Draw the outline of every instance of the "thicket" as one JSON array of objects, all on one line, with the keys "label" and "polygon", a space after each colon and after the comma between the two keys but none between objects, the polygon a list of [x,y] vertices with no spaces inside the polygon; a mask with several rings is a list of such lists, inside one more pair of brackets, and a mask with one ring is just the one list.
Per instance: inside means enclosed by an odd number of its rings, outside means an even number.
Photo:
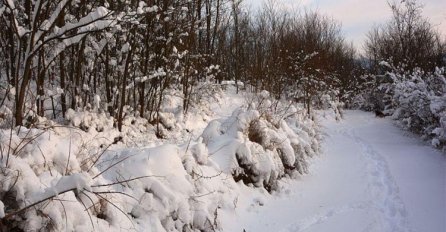
[{"label": "thicket", "polygon": [[340,31],[340,25],[332,19],[315,12],[283,12],[272,0],[255,14],[246,10],[241,0],[176,0],[128,1],[73,1],[69,0],[49,1],[20,0],[16,1],[2,0],[0,4],[0,80],[0,119],[5,127],[21,125],[30,126],[37,123],[42,117],[59,120],[66,117],[68,110],[105,113],[113,117],[115,127],[121,130],[123,121],[127,116],[137,116],[145,118],[154,125],[159,125],[161,103],[169,90],[177,90],[183,97],[183,110],[186,114],[189,108],[200,96],[200,83],[219,83],[224,80],[234,80],[238,87],[247,88],[255,92],[266,89],[277,98],[288,97],[305,103],[308,108],[324,94],[328,93],[337,98],[350,87],[350,80],[354,74],[354,49],[344,39]]}]

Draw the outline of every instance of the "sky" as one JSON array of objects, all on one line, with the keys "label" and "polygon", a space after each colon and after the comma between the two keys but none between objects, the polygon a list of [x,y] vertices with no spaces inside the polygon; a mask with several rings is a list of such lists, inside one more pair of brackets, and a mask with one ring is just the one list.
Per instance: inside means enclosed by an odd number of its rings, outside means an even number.
[{"label": "sky", "polygon": [[[368,31],[374,26],[382,24],[391,19],[391,11],[387,4],[387,0],[275,0],[288,9],[313,9],[332,17],[342,24],[342,30],[347,40],[352,42],[359,52],[363,52],[363,45]],[[446,37],[446,0],[418,0],[418,2],[424,6],[423,11],[423,16],[427,17],[430,21],[443,36]],[[264,0],[244,0],[244,4],[254,9],[259,8]]]}]

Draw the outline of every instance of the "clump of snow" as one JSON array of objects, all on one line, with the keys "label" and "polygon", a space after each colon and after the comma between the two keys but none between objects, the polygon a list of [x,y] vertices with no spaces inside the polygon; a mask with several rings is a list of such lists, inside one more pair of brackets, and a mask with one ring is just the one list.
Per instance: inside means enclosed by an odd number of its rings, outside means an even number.
[{"label": "clump of snow", "polygon": [[34,195],[27,199],[31,203],[39,202],[46,199],[50,199],[50,198],[69,191],[75,190],[79,191],[86,190],[91,190],[90,182],[92,182],[91,178],[88,174],[84,173],[76,173],[69,176],[64,176],[60,178],[54,186],[46,188],[43,192],[34,194]]},{"label": "clump of snow", "polygon": [[206,165],[208,162],[208,150],[206,146],[203,142],[203,138],[201,137],[200,137],[195,145],[193,146],[191,151],[192,151],[193,156],[198,164],[202,165]]},{"label": "clump of snow", "polygon": [[264,90],[262,91],[261,91],[260,95],[261,97],[267,99],[265,98],[269,98],[270,94],[268,91]]},{"label": "clump of snow", "polygon": [[87,111],[76,111],[72,109],[68,109],[66,113],[66,118],[72,126],[81,128],[83,130],[87,131],[91,129],[95,129],[97,131],[103,131],[108,128],[112,128],[113,126],[113,119],[112,117],[108,117],[105,113],[98,113]]},{"label": "clump of snow", "polygon": [[384,66],[382,67],[392,68],[392,67],[389,63],[385,61],[381,61],[380,63],[379,61],[379,65]]},{"label": "clump of snow", "polygon": [[100,109],[100,105],[101,101],[100,96],[96,94],[94,97],[94,110],[96,111]]},{"label": "clump of snow", "polygon": [[4,209],[4,205],[2,201],[0,201],[0,219],[4,217],[5,215]]},{"label": "clump of snow", "polygon": [[3,106],[0,107],[0,128],[5,125],[9,124],[12,120],[12,118],[13,112],[7,107],[3,105]]}]

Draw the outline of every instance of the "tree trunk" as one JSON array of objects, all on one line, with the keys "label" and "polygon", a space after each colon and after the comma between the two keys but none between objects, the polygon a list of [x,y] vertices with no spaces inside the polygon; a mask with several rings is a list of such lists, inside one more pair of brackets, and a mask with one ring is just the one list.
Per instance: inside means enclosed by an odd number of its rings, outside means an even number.
[{"label": "tree trunk", "polygon": [[110,69],[109,65],[110,59],[108,46],[104,49],[106,49],[105,54],[105,62],[104,60],[105,66],[105,71],[104,75],[105,79],[105,89],[107,104],[107,109],[109,113],[113,118],[114,114],[112,103],[112,99],[111,88],[112,90],[111,82],[109,76],[110,72],[109,68]]},{"label": "tree trunk", "polygon": [[64,63],[65,57],[64,52],[61,52],[59,59],[60,82],[60,86],[63,92],[61,94],[61,103],[62,115],[65,119],[65,114],[67,109],[66,102],[66,91],[65,76],[65,72]]},{"label": "tree trunk", "polygon": [[121,88],[121,99],[118,114],[118,129],[121,133],[122,129],[122,124],[124,116],[123,114],[123,110],[124,106],[126,103],[126,95],[125,93],[129,71],[128,71],[132,53],[132,52],[131,48],[126,57],[124,72],[123,76],[123,80]]}]

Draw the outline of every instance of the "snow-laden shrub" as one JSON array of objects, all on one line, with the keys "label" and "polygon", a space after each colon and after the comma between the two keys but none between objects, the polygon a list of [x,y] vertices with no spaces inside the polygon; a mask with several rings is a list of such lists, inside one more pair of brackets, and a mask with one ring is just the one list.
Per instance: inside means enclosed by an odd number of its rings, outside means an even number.
[{"label": "snow-laden shrub", "polygon": [[432,145],[441,149],[446,149],[446,140],[444,135],[446,130],[444,123],[446,112],[446,81],[444,75],[444,69],[437,69],[435,73],[424,73],[415,71],[407,75],[395,74],[395,79],[393,100],[394,108],[393,118],[400,121],[405,127],[414,132],[420,134],[425,138],[431,140]]},{"label": "snow-laden shrub", "polygon": [[396,81],[394,88],[393,102],[394,106],[393,118],[401,120],[407,128],[417,133],[424,134],[428,133],[432,130],[431,126],[435,125],[435,119],[433,114],[430,109],[430,95],[427,83],[416,73],[414,73],[403,80]]},{"label": "snow-laden shrub", "polygon": [[343,113],[344,103],[338,100],[336,96],[339,93],[336,91],[332,91],[332,92],[322,95],[320,99],[321,104],[320,105],[320,109],[327,110],[331,109],[332,110],[333,110],[335,117],[335,119],[339,121],[340,120],[343,118]]},{"label": "snow-laden shrub", "polygon": [[446,151],[445,125],[446,117],[446,89],[445,68],[438,68],[432,73],[427,73],[417,70],[409,72],[391,67],[391,70],[385,75],[378,75],[372,78],[375,87],[368,87],[354,99],[358,100],[357,105],[362,109],[383,111],[386,115],[390,115],[404,127],[413,132],[421,135],[426,139],[430,140],[433,146]]},{"label": "snow-laden shrub", "polygon": [[[85,131],[56,125],[43,129],[33,129],[19,128],[11,130],[0,130],[0,229],[6,231],[16,230],[35,231],[118,231],[126,230],[147,231],[219,231],[220,227],[219,216],[220,210],[234,210],[242,186],[237,180],[270,190],[276,188],[277,180],[285,176],[307,172],[307,159],[318,152],[319,133],[315,122],[302,114],[293,106],[277,104],[280,114],[244,107],[233,112],[232,116],[210,122],[200,138],[181,145],[161,145],[151,144],[147,147],[127,148],[126,138],[121,139],[125,142],[116,144],[114,139],[124,134],[112,129],[97,133],[97,124],[87,124],[91,129]],[[148,137],[145,131],[140,134]]]},{"label": "snow-laden shrub", "polygon": [[5,106],[1,106],[0,109],[0,128],[8,127],[12,125],[12,119],[13,113],[9,108]]},{"label": "snow-laden shrub", "polygon": [[9,128],[13,123],[13,117],[14,101],[13,101],[15,94],[15,88],[5,81],[4,81],[0,79],[0,128]]},{"label": "snow-laden shrub", "polygon": [[99,132],[112,128],[114,121],[112,117],[107,116],[104,112],[102,113],[86,111],[76,111],[72,109],[68,109],[65,117],[71,127],[72,126],[77,127],[85,131],[93,129]]},{"label": "snow-laden shrub", "polygon": [[434,146],[443,147],[443,150],[446,150],[446,78],[445,76],[446,72],[445,68],[441,69],[437,69],[434,75],[430,76],[427,80],[428,84],[430,87],[431,94],[430,99],[430,109],[433,114],[438,121],[435,129],[431,132],[437,137],[432,140]]},{"label": "snow-laden shrub", "polygon": [[[88,111],[68,109],[66,113],[66,121],[67,125],[81,130],[85,132],[94,133],[92,134],[99,133],[98,136],[108,136],[113,142],[113,139],[118,140],[114,142],[122,141],[126,143],[130,142],[134,145],[146,144],[149,139],[155,139],[155,127],[149,123],[147,119],[136,116],[132,112],[128,112],[124,118],[121,133],[114,127],[115,119],[104,112]],[[160,113],[161,129],[162,132],[166,131],[167,126],[173,127],[174,120],[170,113]]]},{"label": "snow-laden shrub", "polygon": [[[288,112],[281,115],[273,113],[264,109],[271,103],[266,92],[262,92],[257,106],[259,110],[250,108],[237,110],[228,118],[211,121],[201,136],[212,157],[224,172],[232,175],[236,181],[242,180],[246,184],[253,184],[258,187],[262,187],[272,191],[276,186],[278,180],[287,174],[304,173],[308,171],[307,158],[312,156],[318,152],[319,147],[318,143],[319,137],[315,123],[302,115],[293,107],[288,107]],[[277,112],[285,113],[283,109]],[[280,108],[284,106],[274,106]]]},{"label": "snow-laden shrub", "polygon": [[100,147],[100,143],[106,143],[106,139],[99,139],[91,140],[91,146],[88,151],[84,146],[92,137],[84,133],[71,130],[67,128],[57,127],[45,130],[37,129],[27,129],[22,127],[14,130],[0,130],[0,200],[4,206],[2,212],[1,225],[6,227],[6,231],[18,229],[25,231],[60,231],[91,230],[89,224],[89,215],[85,213],[85,209],[79,200],[81,190],[91,190],[92,176],[88,171],[89,167],[83,163],[95,153],[91,147]]},{"label": "snow-laden shrub", "polygon": [[215,214],[217,208],[226,207],[234,201],[234,197],[230,192],[230,186],[235,187],[235,182],[223,183],[229,179],[225,176],[211,180],[207,177],[221,174],[208,159],[207,147],[200,141],[194,142],[187,146],[165,145],[159,147],[138,149],[109,148],[113,142],[92,132],[85,132],[62,127],[57,127],[51,130],[29,129],[23,128],[19,131],[2,130],[0,136],[0,212],[0,230],[49,231],[121,231],[122,229],[140,231],[214,231],[218,229],[218,219]]}]

